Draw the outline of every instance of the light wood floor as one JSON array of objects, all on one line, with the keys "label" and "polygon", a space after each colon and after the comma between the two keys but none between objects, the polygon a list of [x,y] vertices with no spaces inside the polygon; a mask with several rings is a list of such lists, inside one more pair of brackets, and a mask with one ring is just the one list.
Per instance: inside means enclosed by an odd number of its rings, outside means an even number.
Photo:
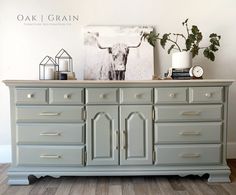
[{"label": "light wood floor", "polygon": [[10,164],[0,164],[0,194],[3,195],[70,195],[103,195],[108,194],[117,195],[121,194],[128,195],[146,195],[150,194],[161,195],[222,195],[236,195],[236,160],[229,160],[228,163],[232,170],[231,179],[232,183],[207,183],[207,176],[200,177],[196,176],[178,177],[180,176],[162,176],[128,177],[62,177],[55,179],[56,178],[47,177],[36,179],[31,185],[25,186],[7,186],[7,170]]}]

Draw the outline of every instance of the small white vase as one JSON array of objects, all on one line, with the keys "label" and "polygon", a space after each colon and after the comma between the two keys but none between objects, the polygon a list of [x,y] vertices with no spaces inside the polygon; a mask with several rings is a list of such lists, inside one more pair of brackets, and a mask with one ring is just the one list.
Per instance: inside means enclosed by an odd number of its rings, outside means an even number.
[{"label": "small white vase", "polygon": [[191,68],[192,64],[192,53],[188,51],[185,51],[181,52],[176,52],[172,54],[172,68],[177,69],[182,69]]}]

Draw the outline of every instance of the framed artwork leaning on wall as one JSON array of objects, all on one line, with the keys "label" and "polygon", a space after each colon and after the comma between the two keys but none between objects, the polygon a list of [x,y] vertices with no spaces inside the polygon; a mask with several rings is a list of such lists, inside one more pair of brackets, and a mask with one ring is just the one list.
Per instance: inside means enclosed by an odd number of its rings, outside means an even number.
[{"label": "framed artwork leaning on wall", "polygon": [[154,27],[146,26],[86,26],[84,29],[84,41],[85,55],[84,78],[86,80],[151,80],[154,73],[154,54],[153,48],[147,41],[143,39],[143,33],[147,33],[152,31]]}]

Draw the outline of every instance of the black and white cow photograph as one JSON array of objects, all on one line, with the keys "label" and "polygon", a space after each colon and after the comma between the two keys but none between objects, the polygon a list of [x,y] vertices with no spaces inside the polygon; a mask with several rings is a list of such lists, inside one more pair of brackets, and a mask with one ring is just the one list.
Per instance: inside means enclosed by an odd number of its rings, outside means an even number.
[{"label": "black and white cow photograph", "polygon": [[154,29],[148,26],[88,26],[84,28],[84,38],[85,56],[84,75],[84,79],[89,80],[151,80],[154,70],[154,52],[153,48],[147,41],[143,39],[143,34],[148,33]]}]

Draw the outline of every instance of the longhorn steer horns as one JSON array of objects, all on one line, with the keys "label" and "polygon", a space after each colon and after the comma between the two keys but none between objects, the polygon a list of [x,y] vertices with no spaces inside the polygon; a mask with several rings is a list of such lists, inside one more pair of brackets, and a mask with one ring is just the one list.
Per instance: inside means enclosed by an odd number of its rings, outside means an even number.
[{"label": "longhorn steer horns", "polygon": [[[137,45],[133,46],[127,46],[128,50],[130,48],[138,48],[141,44],[142,43],[143,35],[142,35],[140,39],[140,41]],[[110,49],[113,47],[108,47],[100,46],[102,45],[98,42],[98,38],[97,40],[97,46],[101,49]]]}]

